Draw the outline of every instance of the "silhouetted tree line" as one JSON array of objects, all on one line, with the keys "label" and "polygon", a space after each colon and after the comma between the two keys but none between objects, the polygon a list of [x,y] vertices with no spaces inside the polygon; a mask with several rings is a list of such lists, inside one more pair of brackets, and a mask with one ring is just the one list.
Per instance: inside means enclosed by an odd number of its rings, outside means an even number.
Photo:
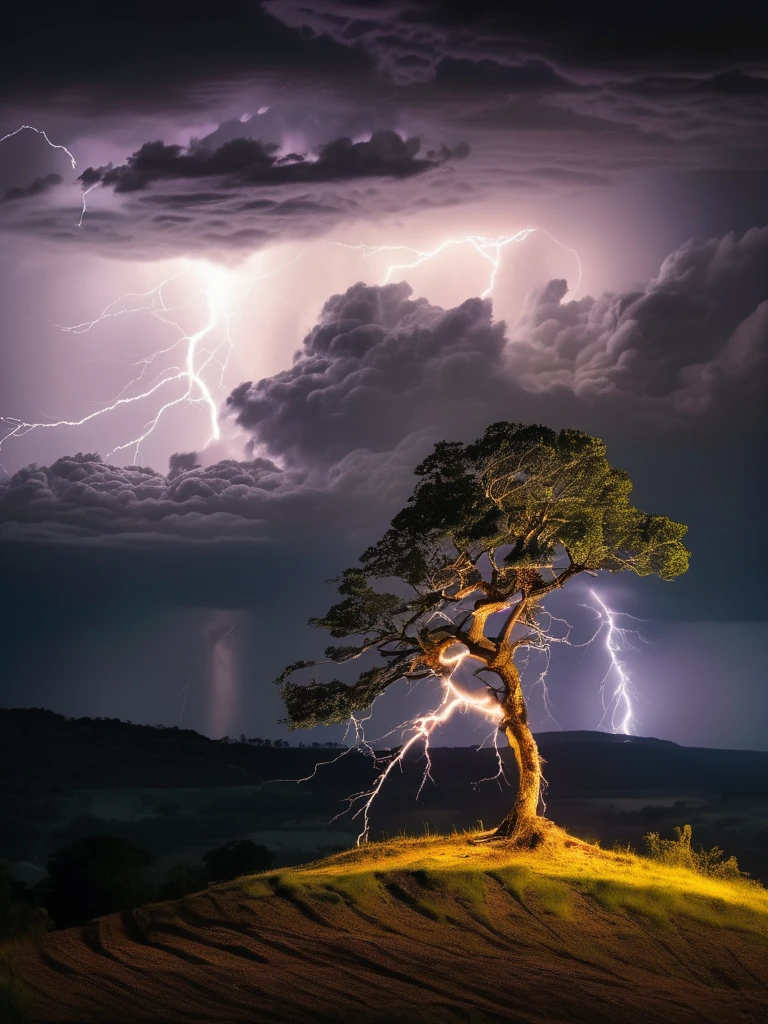
[{"label": "silhouetted tree line", "polygon": [[274,855],[265,847],[248,840],[233,840],[204,854],[201,865],[178,864],[169,870],[162,884],[156,887],[145,881],[144,871],[152,862],[150,855],[129,841],[111,836],[102,835],[84,838],[53,852],[47,860],[47,878],[31,888],[11,877],[6,862],[0,860],[0,941],[50,929],[72,927],[106,914],[129,911],[149,902],[180,898],[204,889],[211,883],[221,882],[269,869]]},{"label": "silhouetted tree line", "polygon": [[[290,741],[281,739],[273,740],[268,738],[264,739],[260,737],[247,737],[242,733],[238,741],[234,740],[227,736],[222,737],[219,742],[227,744],[238,742],[246,745],[279,749],[284,749],[291,746]],[[316,749],[345,749],[346,745],[336,741],[327,741],[321,742],[315,741],[311,743],[298,742],[298,747],[301,749],[309,748]]]},{"label": "silhouetted tree line", "polygon": [[[180,726],[138,725],[112,718],[68,718],[42,708],[24,709],[0,709],[0,759],[3,763],[4,790],[0,790],[0,834],[15,835],[23,828],[30,788],[46,794],[73,788],[146,787],[179,788],[256,784],[271,771],[271,756],[282,761],[294,751],[299,755],[295,740],[291,748],[288,740],[246,736],[212,739]],[[341,744],[310,744],[305,746],[345,749]]]}]

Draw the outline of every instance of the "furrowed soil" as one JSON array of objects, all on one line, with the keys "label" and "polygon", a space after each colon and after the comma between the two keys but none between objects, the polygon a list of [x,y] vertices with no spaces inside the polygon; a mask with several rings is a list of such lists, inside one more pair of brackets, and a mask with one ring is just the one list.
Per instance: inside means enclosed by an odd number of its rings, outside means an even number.
[{"label": "furrowed soil", "polygon": [[305,1024],[448,1024],[588,1022],[762,1024],[768,1023],[768,893],[751,883],[721,881],[626,854],[608,852],[576,843],[522,854],[497,843],[477,844],[468,835],[377,843],[299,868],[239,879],[186,898],[99,919],[83,927],[50,933],[36,945],[20,946],[13,957],[14,990],[5,1000],[7,1020],[80,1024],[214,1024]]}]

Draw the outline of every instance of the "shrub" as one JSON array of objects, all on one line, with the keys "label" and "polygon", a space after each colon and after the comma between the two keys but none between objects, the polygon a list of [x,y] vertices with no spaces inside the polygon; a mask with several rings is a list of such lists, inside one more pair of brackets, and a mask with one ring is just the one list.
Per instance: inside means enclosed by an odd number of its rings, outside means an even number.
[{"label": "shrub", "polygon": [[723,851],[717,845],[708,851],[702,847],[694,849],[692,845],[692,829],[690,824],[674,827],[676,839],[662,839],[657,831],[649,833],[645,836],[648,855],[652,858],[668,865],[687,868],[709,876],[730,880],[748,877],[746,873],[740,871],[736,858],[732,856],[725,860]]}]

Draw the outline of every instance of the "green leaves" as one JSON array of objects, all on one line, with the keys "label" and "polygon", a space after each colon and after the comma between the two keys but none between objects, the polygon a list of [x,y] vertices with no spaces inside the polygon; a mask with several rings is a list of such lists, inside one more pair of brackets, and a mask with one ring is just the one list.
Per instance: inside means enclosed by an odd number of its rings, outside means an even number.
[{"label": "green leaves", "polygon": [[390,684],[403,676],[407,666],[400,663],[396,666],[384,665],[362,672],[356,682],[350,685],[335,679],[327,682],[314,681],[303,685],[294,683],[288,678],[280,689],[289,716],[283,721],[291,730],[342,723],[348,720],[353,713],[368,709],[374,701]]},{"label": "green leaves", "polygon": [[326,630],[335,638],[365,634],[374,631],[391,634],[396,628],[395,617],[407,610],[407,604],[394,594],[376,592],[371,586],[363,569],[351,568],[343,571],[337,591],[346,599],[331,607],[324,617],[309,619],[310,624]]},{"label": "green leaves", "polygon": [[607,529],[608,541],[601,563],[598,567],[613,572],[617,572],[628,569],[641,576],[654,574],[667,581],[672,580],[687,570],[689,561],[689,553],[681,541],[688,528],[663,516],[647,515],[632,508],[616,510]]}]

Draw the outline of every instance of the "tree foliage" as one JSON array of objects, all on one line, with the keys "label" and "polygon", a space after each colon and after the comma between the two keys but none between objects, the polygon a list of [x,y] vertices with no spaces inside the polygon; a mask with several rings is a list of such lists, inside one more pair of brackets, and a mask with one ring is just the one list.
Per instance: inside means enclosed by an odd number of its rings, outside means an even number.
[{"label": "tree foliage", "polygon": [[[682,541],[686,527],[663,516],[647,514],[630,503],[632,487],[628,474],[609,465],[603,440],[575,430],[554,431],[543,426],[502,422],[494,424],[473,444],[441,441],[415,471],[419,479],[406,506],[397,514],[382,538],[362,554],[359,567],[347,569],[335,580],[341,600],[310,623],[349,643],[326,649],[327,661],[342,663],[375,651],[380,664],[364,670],[352,685],[335,680],[298,685],[290,678],[295,670],[315,664],[303,661],[287,668],[280,679],[290,727],[301,728],[338,722],[369,706],[393,681],[439,673],[438,653],[457,641],[487,661],[505,643],[509,649],[530,642],[531,630],[536,631],[536,608],[547,594],[581,572],[629,572],[672,580],[687,569],[689,554]],[[497,638],[486,636],[484,626],[490,615],[508,610],[506,625]],[[389,581],[390,590],[374,587],[374,581]],[[513,629],[527,631],[513,639]]]}]

